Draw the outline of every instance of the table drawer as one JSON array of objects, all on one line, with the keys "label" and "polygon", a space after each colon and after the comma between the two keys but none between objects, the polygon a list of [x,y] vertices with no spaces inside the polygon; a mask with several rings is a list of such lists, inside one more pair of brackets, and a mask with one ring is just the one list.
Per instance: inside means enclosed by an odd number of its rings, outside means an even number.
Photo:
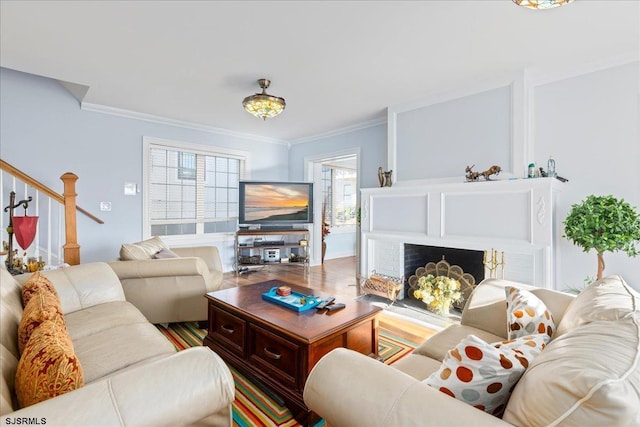
[{"label": "table drawer", "polygon": [[250,331],[250,344],[249,357],[252,362],[271,374],[292,385],[295,386],[297,373],[296,370],[299,366],[299,346],[269,331],[252,324],[249,325]]},{"label": "table drawer", "polygon": [[225,348],[242,357],[246,356],[246,322],[242,319],[215,306],[210,306],[210,316],[213,320],[210,324],[210,329],[209,334],[214,340],[219,342],[225,346]]}]

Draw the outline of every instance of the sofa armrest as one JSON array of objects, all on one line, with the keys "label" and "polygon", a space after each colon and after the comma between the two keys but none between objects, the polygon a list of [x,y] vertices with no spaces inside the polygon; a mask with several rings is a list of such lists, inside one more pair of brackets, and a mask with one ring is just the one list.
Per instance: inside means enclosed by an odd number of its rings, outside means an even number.
[{"label": "sofa armrest", "polygon": [[558,291],[511,281],[502,279],[484,279],[473,291],[462,313],[461,324],[478,328],[502,337],[506,337],[506,332],[507,319],[506,310],[505,287],[512,286],[532,292],[545,304],[553,316],[557,326],[560,321],[566,309],[575,296]]},{"label": "sofa armrest", "polygon": [[[59,295],[63,312],[65,314],[104,303],[118,301],[125,301],[125,295],[120,281],[111,268],[105,262],[93,262],[40,272],[53,283]],[[14,277],[22,285],[32,274],[24,274]]]},{"label": "sofa armrest", "polygon": [[203,259],[207,265],[208,269],[212,271],[218,271],[222,272],[223,268],[221,259],[218,248],[215,246],[197,246],[193,247],[180,247],[170,248],[173,252],[182,257],[198,257]]},{"label": "sofa armrest", "polygon": [[500,337],[506,337],[507,331],[507,325],[505,290],[506,282],[494,280],[484,280],[473,290],[463,310],[460,324],[484,330]]},{"label": "sofa armrest", "polygon": [[142,260],[116,261],[108,262],[120,280],[159,277],[186,276],[192,276],[196,275],[209,276],[209,270],[204,260],[197,257],[183,257],[179,258],[155,259]]},{"label": "sofa armrest", "polygon": [[309,408],[322,417],[333,427],[372,426],[463,426],[467,425],[498,426],[506,426],[510,425],[502,420],[453,398],[398,370],[354,351],[339,348],[325,355],[314,367],[306,383],[304,391],[304,401]]},{"label": "sofa armrest", "polygon": [[116,426],[186,425],[193,424],[228,407],[234,399],[234,383],[231,373],[219,356],[206,347],[198,347],[179,352],[175,354],[117,374],[74,391],[3,416],[1,420],[1,425],[16,424],[7,419],[30,418],[46,420],[46,426]]}]

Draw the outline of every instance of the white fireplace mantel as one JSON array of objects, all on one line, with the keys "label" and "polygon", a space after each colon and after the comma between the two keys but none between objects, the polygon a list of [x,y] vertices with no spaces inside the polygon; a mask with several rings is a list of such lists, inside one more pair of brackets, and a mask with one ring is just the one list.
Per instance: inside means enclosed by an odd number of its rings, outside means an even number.
[{"label": "white fireplace mantel", "polygon": [[452,248],[479,250],[494,249],[505,254],[505,278],[553,289],[556,282],[555,260],[558,236],[554,205],[557,193],[563,185],[554,178],[535,178],[492,181],[453,183],[429,183],[403,186],[362,189],[361,194],[361,254],[360,274],[367,276],[374,270],[378,273],[398,277],[404,275],[404,243]]}]

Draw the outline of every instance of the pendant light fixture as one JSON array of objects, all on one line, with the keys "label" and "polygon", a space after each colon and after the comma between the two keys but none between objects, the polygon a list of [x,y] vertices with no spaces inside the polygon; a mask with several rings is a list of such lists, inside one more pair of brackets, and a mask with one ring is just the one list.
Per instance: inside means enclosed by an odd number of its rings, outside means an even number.
[{"label": "pendant light fixture", "polygon": [[521,6],[532,9],[548,9],[564,5],[572,2],[575,0],[513,0],[514,3]]},{"label": "pendant light fixture", "polygon": [[243,106],[245,110],[255,116],[264,120],[279,115],[285,108],[286,104],[284,98],[270,95],[266,93],[266,89],[270,86],[270,80],[266,79],[260,79],[257,81],[263,92],[246,97],[243,101]]}]

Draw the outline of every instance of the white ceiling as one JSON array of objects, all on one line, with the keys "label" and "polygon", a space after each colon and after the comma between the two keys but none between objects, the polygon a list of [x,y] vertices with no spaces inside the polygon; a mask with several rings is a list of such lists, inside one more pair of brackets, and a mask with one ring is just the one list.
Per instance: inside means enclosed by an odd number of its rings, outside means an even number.
[{"label": "white ceiling", "polygon": [[[640,47],[640,1],[580,0],[563,7],[539,12],[516,6],[511,0],[437,1],[14,1],[0,0],[0,66],[90,87],[82,102],[159,116],[277,140],[292,142],[385,118],[388,106],[424,99],[433,94],[525,68],[544,73],[582,69],[622,58],[638,59]],[[273,80],[268,92],[285,98],[288,106],[281,116],[263,122],[242,110],[241,99],[259,90],[255,81],[262,77]]]}]

